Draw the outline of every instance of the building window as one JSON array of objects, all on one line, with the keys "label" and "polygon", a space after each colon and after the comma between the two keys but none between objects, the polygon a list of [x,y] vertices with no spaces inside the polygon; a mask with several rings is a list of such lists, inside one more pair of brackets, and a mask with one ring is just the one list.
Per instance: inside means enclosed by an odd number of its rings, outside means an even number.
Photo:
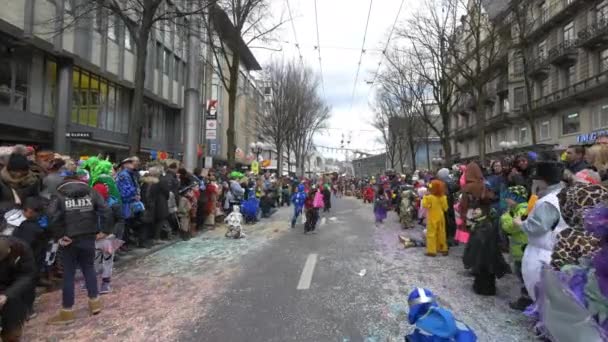
[{"label": "building window", "polygon": [[172,64],[171,52],[167,49],[166,48],[163,50],[164,56],[163,55],[164,61],[164,68],[163,70],[166,75],[169,75],[171,70]]},{"label": "building window", "polygon": [[576,67],[575,65],[571,65],[573,66],[569,66],[566,70],[565,77],[565,86],[567,87],[575,83],[576,81]]},{"label": "building window", "polygon": [[608,21],[608,1],[604,0],[596,7],[596,17],[597,23],[601,25],[603,22],[604,24],[607,19]]},{"label": "building window", "polygon": [[542,97],[548,94],[549,86],[549,79],[548,77],[539,82],[539,89],[540,97]]},{"label": "building window", "polygon": [[538,45],[538,56],[540,59],[544,59],[547,57],[546,40],[542,40]]},{"label": "building window", "polygon": [[528,134],[528,128],[526,127],[521,127],[518,132],[519,142],[522,144],[527,142]]},{"label": "building window", "polygon": [[606,49],[600,52],[600,70],[601,72],[608,71],[608,49]]},{"label": "building window", "polygon": [[468,156],[470,152],[470,146],[469,142],[466,142],[464,143],[465,147],[465,155]]},{"label": "building window", "polygon": [[545,140],[550,139],[550,121],[546,120],[548,121],[542,121],[539,125],[539,140]]},{"label": "building window", "polygon": [[31,68],[31,55],[25,54],[21,54],[18,52],[5,52],[5,47],[0,44],[0,106],[8,106],[16,110],[25,111],[28,109],[28,91],[30,82],[29,77],[29,72]]},{"label": "building window", "polygon": [[523,74],[524,70],[523,56],[521,52],[516,52],[514,55],[513,73],[516,75],[520,75]]},{"label": "building window", "polygon": [[486,150],[491,152],[492,150],[493,152],[492,136],[491,134],[487,134],[485,138],[486,140]]},{"label": "building window", "polygon": [[181,62],[179,58],[176,56],[174,56],[174,64],[173,68],[174,70],[173,79],[178,82],[182,82],[181,78],[182,76],[182,72],[180,66],[181,66]]},{"label": "building window", "polygon": [[124,34],[125,48],[128,50],[132,50],[132,44],[131,33],[130,33],[125,24],[124,29]]},{"label": "building window", "polygon": [[497,139],[501,142],[503,142],[507,140],[507,134],[506,130],[501,130],[498,134],[499,138]]},{"label": "building window", "polygon": [[514,106],[517,110],[518,109],[523,106],[526,102],[525,89],[524,87],[519,87],[514,89]]},{"label": "building window", "polygon": [[566,42],[572,42],[575,40],[574,23],[575,22],[570,22],[564,26],[563,31],[563,41]]},{"label": "building window", "polygon": [[572,113],[570,114],[566,114],[562,115],[562,134],[566,135],[567,134],[571,134],[576,133],[580,131],[580,115],[577,113]]},{"label": "building window", "polygon": [[108,18],[108,29],[107,34],[109,39],[115,41],[117,40],[118,22],[114,15],[110,15]]},{"label": "building window", "polygon": [[163,61],[164,53],[164,49],[161,44],[157,42],[156,45],[156,68],[161,72],[162,72],[164,63]]},{"label": "building window", "polygon": [[599,106],[599,108],[595,111],[594,112],[592,116],[592,125],[594,129],[600,128],[603,127],[608,127],[608,104],[604,104],[606,105]]}]

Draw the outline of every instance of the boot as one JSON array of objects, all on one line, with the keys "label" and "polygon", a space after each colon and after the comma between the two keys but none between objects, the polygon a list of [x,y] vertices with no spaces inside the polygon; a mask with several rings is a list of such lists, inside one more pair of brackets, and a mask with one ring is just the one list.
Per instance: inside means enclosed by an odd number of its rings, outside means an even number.
[{"label": "boot", "polygon": [[527,307],[533,303],[533,301],[529,298],[524,297],[520,297],[517,301],[509,303],[509,307],[514,310],[521,311],[523,312]]},{"label": "boot", "polygon": [[96,299],[89,299],[89,303],[88,304],[89,306],[89,310],[91,315],[95,315],[99,314],[102,310],[102,303],[100,299],[98,298],[94,298]]},{"label": "boot", "polygon": [[71,309],[61,309],[58,314],[52,317],[48,320],[47,324],[52,325],[65,325],[73,323],[75,320],[75,314],[73,310]]}]

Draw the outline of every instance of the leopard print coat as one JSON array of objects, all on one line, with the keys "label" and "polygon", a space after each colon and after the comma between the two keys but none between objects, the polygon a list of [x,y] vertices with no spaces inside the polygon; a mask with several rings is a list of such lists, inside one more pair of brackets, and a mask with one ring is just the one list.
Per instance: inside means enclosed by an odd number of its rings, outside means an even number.
[{"label": "leopard print coat", "polygon": [[585,184],[578,183],[564,188],[558,195],[561,214],[565,221],[570,227],[560,232],[557,237],[557,241],[553,251],[551,263],[552,267],[558,270],[565,265],[578,265],[581,258],[591,258],[599,248],[600,240],[584,230],[584,216],[586,209],[592,208],[598,204],[608,202],[608,188],[601,185]]}]

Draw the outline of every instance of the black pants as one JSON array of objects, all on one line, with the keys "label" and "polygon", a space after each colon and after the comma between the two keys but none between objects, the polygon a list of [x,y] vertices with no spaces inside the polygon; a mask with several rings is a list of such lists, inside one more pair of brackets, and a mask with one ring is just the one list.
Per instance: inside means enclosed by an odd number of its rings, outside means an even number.
[{"label": "black pants", "polygon": [[487,296],[492,296],[496,295],[496,278],[494,274],[483,272],[479,272],[481,273],[476,274],[474,280],[473,289],[476,294]]},{"label": "black pants", "polygon": [[310,231],[314,231],[316,228],[317,223],[319,218],[319,209],[317,208],[313,208],[311,209],[307,209],[306,214],[306,219],[305,230],[306,232]]}]

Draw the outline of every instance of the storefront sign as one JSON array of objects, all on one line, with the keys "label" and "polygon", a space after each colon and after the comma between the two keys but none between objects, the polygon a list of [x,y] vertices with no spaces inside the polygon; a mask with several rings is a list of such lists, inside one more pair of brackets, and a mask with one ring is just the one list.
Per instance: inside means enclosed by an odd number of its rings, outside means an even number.
[{"label": "storefront sign", "polygon": [[206,130],[206,139],[209,140],[216,140],[217,138],[217,130]]},{"label": "storefront sign", "polygon": [[206,123],[206,129],[209,130],[216,130],[217,128],[217,120],[207,120]]},{"label": "storefront sign", "polygon": [[218,101],[216,100],[207,100],[206,105],[206,119],[209,120],[216,120],[217,118],[217,111]]},{"label": "storefront sign", "polygon": [[207,170],[208,169],[213,167],[213,158],[211,157],[205,157],[204,162],[204,166]]},{"label": "storefront sign", "polygon": [[582,144],[591,143],[595,142],[596,139],[602,136],[608,136],[608,130],[600,130],[602,131],[598,131],[577,136],[577,143]]},{"label": "storefront sign", "polygon": [[90,132],[67,132],[66,134],[66,138],[71,138],[88,139],[92,139],[92,133]]},{"label": "storefront sign", "polygon": [[209,147],[209,155],[212,156],[216,156],[220,154],[219,144],[218,144],[217,140],[210,140],[208,145]]}]

